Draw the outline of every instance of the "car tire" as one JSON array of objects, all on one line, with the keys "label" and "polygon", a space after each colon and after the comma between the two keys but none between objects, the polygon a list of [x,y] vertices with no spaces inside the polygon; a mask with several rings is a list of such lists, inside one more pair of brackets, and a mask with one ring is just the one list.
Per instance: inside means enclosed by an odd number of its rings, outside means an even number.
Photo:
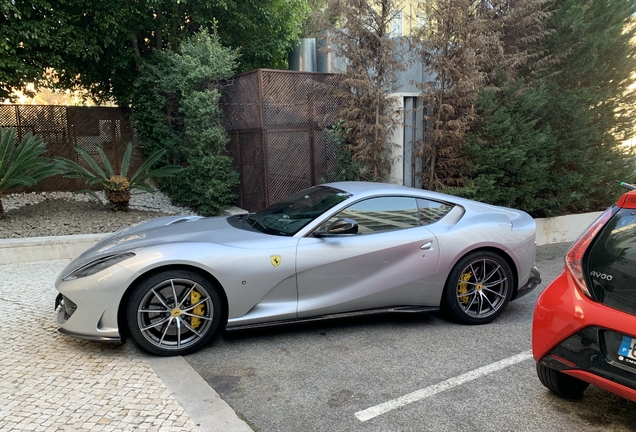
[{"label": "car tire", "polygon": [[564,398],[574,399],[578,399],[582,397],[585,390],[589,385],[589,383],[538,363],[536,367],[539,379],[544,386],[557,395]]},{"label": "car tire", "polygon": [[166,270],[144,279],[133,289],[127,306],[126,317],[129,331],[132,338],[143,350],[156,355],[164,356],[183,355],[196,351],[210,342],[218,330],[222,314],[222,303],[215,284],[197,273],[185,270]]},{"label": "car tire", "polygon": [[451,320],[465,324],[477,325],[491,322],[501,314],[511,299],[514,281],[513,273],[509,265],[503,257],[496,253],[488,251],[479,251],[468,254],[459,260],[450,273],[445,286],[441,306],[442,310]]}]

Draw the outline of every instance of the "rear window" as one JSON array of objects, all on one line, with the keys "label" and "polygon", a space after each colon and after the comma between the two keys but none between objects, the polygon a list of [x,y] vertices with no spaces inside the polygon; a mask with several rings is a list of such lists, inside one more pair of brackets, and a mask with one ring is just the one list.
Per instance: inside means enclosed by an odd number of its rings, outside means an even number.
[{"label": "rear window", "polygon": [[591,290],[597,301],[613,308],[636,315],[636,212],[632,209],[620,209],[604,228],[590,250],[588,261],[587,275]]},{"label": "rear window", "polygon": [[451,205],[425,199],[417,199],[417,202],[419,211],[420,225],[426,225],[434,223],[443,218],[454,207]]}]

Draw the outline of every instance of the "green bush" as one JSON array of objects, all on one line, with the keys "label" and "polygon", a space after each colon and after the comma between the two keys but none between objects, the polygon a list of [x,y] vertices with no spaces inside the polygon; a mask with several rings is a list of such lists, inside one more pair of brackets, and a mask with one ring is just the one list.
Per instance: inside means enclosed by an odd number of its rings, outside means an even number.
[{"label": "green bush", "polygon": [[191,160],[187,169],[173,178],[163,180],[160,184],[164,185],[165,189],[172,189],[172,201],[179,205],[194,208],[202,215],[212,215],[217,213],[219,209],[225,207],[234,200],[236,195],[235,186],[238,182],[239,176],[232,168],[232,158],[222,155],[208,155],[202,158]]},{"label": "green bush", "polygon": [[[14,129],[0,128],[0,196],[10,189],[22,186],[33,186],[42,179],[61,172],[58,166],[50,163],[49,159],[43,156],[46,150],[46,144],[42,139],[35,136],[30,132],[25,135],[20,142],[16,144],[16,133]],[[0,199],[0,218],[4,217],[4,208]]]},{"label": "green bush", "polygon": [[183,166],[184,170],[172,179],[159,181],[161,189],[169,195],[175,204],[189,206],[203,215],[213,215],[236,200],[239,177],[232,167],[232,160],[225,149],[228,142],[227,135],[221,124],[222,112],[219,106],[221,82],[232,75],[237,62],[237,53],[220,45],[217,35],[202,31],[181,44],[177,52],[164,51],[158,52],[149,60],[145,62],[139,78],[135,83],[135,92],[133,97],[134,119],[141,143],[145,150],[151,153],[157,150],[165,150],[172,163]]},{"label": "green bush", "polygon": [[485,90],[480,93],[477,111],[483,120],[467,134],[463,154],[469,162],[466,168],[467,183],[464,187],[445,190],[449,193],[493,204],[522,209],[535,217],[547,217],[601,210],[611,205],[622,192],[612,180],[625,178],[629,183],[634,172],[634,161],[630,154],[623,153],[615,138],[604,133],[605,146],[594,145],[595,133],[603,134],[594,128],[590,111],[584,108],[583,98],[574,92],[559,92],[552,83],[523,92],[521,80],[501,83],[504,90],[497,93]]},{"label": "green bush", "polygon": [[497,94],[491,91],[482,91],[476,108],[484,121],[467,134],[463,153],[469,162],[466,168],[468,180],[464,187],[451,189],[450,193],[493,204],[522,209],[536,216],[550,216],[562,212],[562,203],[551,198],[551,180],[547,174],[554,162],[554,153],[556,149],[556,141],[549,126],[538,121],[547,102],[545,88],[521,93],[521,81],[510,83],[505,90]]},{"label": "green bush", "polygon": [[362,164],[353,161],[353,152],[349,149],[349,145],[347,141],[348,130],[343,129],[343,121],[341,120],[330,128],[326,129],[327,137],[334,147],[334,154],[338,165],[337,169],[331,171],[327,174],[328,179],[321,179],[321,182],[326,181],[357,181],[361,180],[361,173],[364,168]]}]

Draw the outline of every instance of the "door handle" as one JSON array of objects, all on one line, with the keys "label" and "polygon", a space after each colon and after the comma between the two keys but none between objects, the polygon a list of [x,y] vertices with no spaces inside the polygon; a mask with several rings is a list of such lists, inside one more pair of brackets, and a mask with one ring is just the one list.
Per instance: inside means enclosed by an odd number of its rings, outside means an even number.
[{"label": "door handle", "polygon": [[433,247],[432,242],[428,241],[430,242],[428,242],[424,244],[419,248],[422,250],[429,250]]}]

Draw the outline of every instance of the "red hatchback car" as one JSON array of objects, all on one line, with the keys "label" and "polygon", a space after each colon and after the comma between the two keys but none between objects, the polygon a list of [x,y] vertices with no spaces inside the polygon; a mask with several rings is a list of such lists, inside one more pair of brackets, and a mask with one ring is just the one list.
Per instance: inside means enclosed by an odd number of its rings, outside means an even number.
[{"label": "red hatchback car", "polygon": [[[532,346],[539,378],[543,385],[559,396],[574,398],[581,397],[588,385],[592,384],[636,402],[636,191],[632,190],[621,197],[616,204],[603,213],[584,233],[566,253],[564,270],[541,294],[535,307],[532,332]],[[629,189],[635,188],[630,185],[624,185]]]}]

